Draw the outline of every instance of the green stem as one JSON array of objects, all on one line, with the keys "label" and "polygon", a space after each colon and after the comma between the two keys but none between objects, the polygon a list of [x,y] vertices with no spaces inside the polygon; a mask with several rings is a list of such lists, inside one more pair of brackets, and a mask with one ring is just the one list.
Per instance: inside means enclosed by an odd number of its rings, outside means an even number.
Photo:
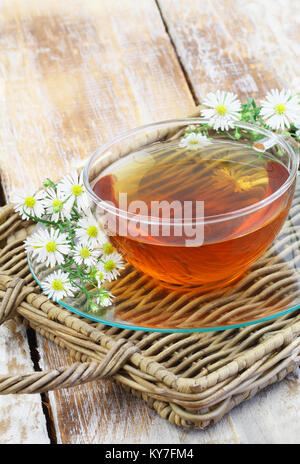
[{"label": "green stem", "polygon": [[43,223],[47,225],[52,225],[56,227],[59,227],[59,223],[54,222],[39,218],[35,216],[32,216],[24,210],[24,207],[23,210],[24,214],[34,221],[38,223],[38,222]]}]

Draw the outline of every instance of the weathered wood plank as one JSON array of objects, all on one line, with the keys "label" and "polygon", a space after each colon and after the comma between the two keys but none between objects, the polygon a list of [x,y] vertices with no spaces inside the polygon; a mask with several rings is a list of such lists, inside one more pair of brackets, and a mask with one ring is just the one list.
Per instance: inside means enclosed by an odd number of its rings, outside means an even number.
[{"label": "weathered wood plank", "polygon": [[278,87],[287,87],[294,91],[300,92],[299,60],[300,56],[300,3],[292,0],[250,0],[187,0],[183,2],[170,0],[157,0],[163,17],[182,64],[192,85],[194,92],[200,102],[208,92],[220,89],[236,92],[243,100],[250,96],[264,96],[266,91]]},{"label": "weathered wood plank", "polygon": [[242,404],[231,412],[227,419],[231,423],[232,430],[235,435],[238,442],[243,444],[247,443],[256,444],[300,444],[300,425],[299,420],[300,398],[300,387],[299,368],[295,373],[290,375],[281,382],[268,387],[250,400]]},{"label": "weathered wood plank", "polygon": [[5,192],[9,197],[18,187],[39,187],[41,180],[50,175],[60,177],[75,163],[89,156],[98,145],[120,132],[138,125],[187,113],[195,106],[154,2],[150,0],[143,0],[137,3],[103,0],[74,1],[30,0],[25,3],[20,0],[6,0],[1,3],[0,14],[0,83],[0,139],[2,148],[0,158]]},{"label": "weathered wood plank", "polygon": [[[45,417],[42,408],[40,395],[8,395],[6,396],[0,396],[0,444],[49,444],[50,442],[47,431]],[[5,375],[14,375],[32,371],[33,367],[27,343],[25,329],[21,326],[13,321],[9,321],[0,327],[0,374]]]}]

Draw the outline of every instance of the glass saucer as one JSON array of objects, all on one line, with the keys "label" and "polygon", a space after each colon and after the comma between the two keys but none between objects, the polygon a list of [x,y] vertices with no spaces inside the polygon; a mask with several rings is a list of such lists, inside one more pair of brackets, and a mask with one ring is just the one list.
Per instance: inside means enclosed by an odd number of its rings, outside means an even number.
[{"label": "glass saucer", "polygon": [[[96,314],[87,311],[84,296],[65,299],[58,302],[63,307],[81,316],[100,323],[125,329],[155,332],[182,332],[190,333],[230,329],[267,321],[300,309],[300,186],[298,182],[292,206],[280,234],[263,256],[253,264],[251,268],[241,279],[230,286],[203,294],[196,291],[184,293],[166,289],[160,286],[157,281],[141,273],[128,265],[119,278],[106,286],[115,297],[113,305]],[[29,253],[28,258],[29,268],[38,285],[42,288],[40,282],[54,270],[37,263]]]}]

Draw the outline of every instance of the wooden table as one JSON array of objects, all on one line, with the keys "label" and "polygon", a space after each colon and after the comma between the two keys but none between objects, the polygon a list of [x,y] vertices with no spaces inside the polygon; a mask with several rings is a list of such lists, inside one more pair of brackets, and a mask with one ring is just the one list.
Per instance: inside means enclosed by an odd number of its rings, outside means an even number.
[{"label": "wooden table", "polygon": [[[249,96],[260,98],[271,88],[289,87],[293,91],[300,91],[300,3],[292,0],[105,0],[3,0],[0,5],[0,134],[1,140],[0,161],[4,201],[8,201],[17,190],[39,186],[46,176],[57,178],[87,158],[97,146],[122,131],[142,124],[189,114],[207,93],[219,88],[236,92],[243,101]],[[0,396],[0,443],[231,443],[300,443],[300,429],[300,383],[296,373],[283,381],[267,389],[234,410],[219,423],[203,431],[186,430],[170,425],[143,403],[124,392],[119,386],[108,380],[43,395]],[[70,357],[55,345],[11,322],[0,328],[0,373],[18,373],[36,369],[47,369],[71,363]]]}]

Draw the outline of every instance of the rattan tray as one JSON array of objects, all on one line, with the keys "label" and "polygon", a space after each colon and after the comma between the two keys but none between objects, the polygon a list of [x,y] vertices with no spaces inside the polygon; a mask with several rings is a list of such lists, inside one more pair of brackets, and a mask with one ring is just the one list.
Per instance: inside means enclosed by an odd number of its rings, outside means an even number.
[{"label": "rattan tray", "polygon": [[169,334],[125,330],[100,324],[78,316],[50,301],[40,292],[29,270],[23,241],[31,228],[30,224],[22,222],[11,206],[7,205],[0,209],[0,296],[1,302],[0,323],[16,316],[43,336],[67,350],[76,361],[73,365],[45,372],[36,372],[25,375],[0,376],[0,393],[38,393],[60,388],[70,387],[104,377],[111,376],[128,391],[142,398],[164,418],[177,425],[203,428],[218,421],[233,407],[256,394],[261,389],[282,379],[300,364],[300,312],[296,311],[269,322],[260,323],[248,327],[215,332],[192,334],[175,333]]},{"label": "rattan tray", "polygon": [[[13,317],[29,325],[37,332],[68,351],[76,361],[73,365],[48,371],[13,376],[5,375],[0,376],[0,394],[23,393],[39,393],[60,388],[66,388],[110,376],[126,390],[141,398],[163,418],[174,424],[187,427],[203,428],[218,421],[235,406],[249,398],[268,385],[281,380],[300,364],[300,309],[270,321],[261,322],[247,327],[191,334],[135,331],[101,324],[75,314],[48,300],[34,280],[28,266],[23,241],[35,225],[22,221],[10,204],[0,208],[0,324]],[[131,308],[136,305],[135,294],[128,287],[128,271],[116,284],[123,297],[130,301]],[[277,267],[276,280],[267,279],[268,292],[278,291],[280,285],[293,284]],[[299,246],[293,244],[293,256],[298,258]],[[300,217],[298,205],[299,191],[294,201],[296,205],[296,215]],[[282,254],[290,245],[283,240]],[[142,277],[137,286],[142,289],[143,281]],[[253,274],[253,285],[258,277]],[[269,265],[266,260],[264,270]],[[272,273],[275,264],[272,260]],[[147,298],[148,305],[152,302]],[[281,282],[278,275],[283,277]]]}]

